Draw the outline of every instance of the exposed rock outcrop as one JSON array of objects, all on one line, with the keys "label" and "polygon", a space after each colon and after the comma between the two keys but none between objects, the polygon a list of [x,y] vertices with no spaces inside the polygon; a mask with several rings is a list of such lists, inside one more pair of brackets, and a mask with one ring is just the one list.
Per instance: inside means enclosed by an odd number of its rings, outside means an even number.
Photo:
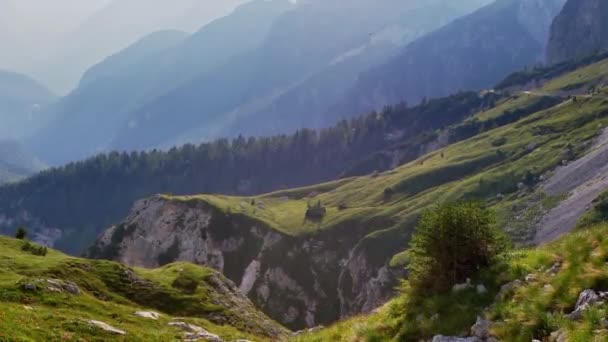
[{"label": "exposed rock outcrop", "polygon": [[608,21],[605,20],[608,16],[608,3],[604,0],[569,0],[563,8],[561,12],[555,19],[551,28],[551,34],[547,50],[547,61],[551,64],[563,62],[572,59],[590,54],[596,51],[608,49]]},{"label": "exposed rock outcrop", "polygon": [[136,203],[129,217],[121,224],[110,228],[100,236],[87,254],[91,257],[115,260],[132,266],[155,267],[176,261],[187,261],[211,267],[221,272],[230,280],[249,298],[270,317],[293,329],[299,329],[327,323],[356,313],[372,311],[391,297],[397,284],[397,276],[385,265],[389,262],[383,258],[371,257],[369,251],[359,244],[370,228],[353,226],[335,227],[330,231],[294,237],[270,228],[266,224],[245,215],[226,213],[201,200],[184,201],[158,196]]}]

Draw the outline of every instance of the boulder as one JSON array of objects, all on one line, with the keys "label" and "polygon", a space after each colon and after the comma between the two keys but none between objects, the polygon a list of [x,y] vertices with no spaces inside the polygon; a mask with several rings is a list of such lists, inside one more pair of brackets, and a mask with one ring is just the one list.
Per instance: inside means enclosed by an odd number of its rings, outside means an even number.
[{"label": "boulder", "polygon": [[583,319],[584,313],[587,310],[591,307],[589,304],[585,303],[577,308],[576,310],[565,316],[569,319],[575,321],[579,321]]},{"label": "boulder", "polygon": [[200,340],[208,342],[224,342],[218,335],[214,334],[211,333],[205,330],[194,333],[186,333],[185,336],[185,341],[198,341]]},{"label": "boulder", "polygon": [[75,283],[69,282],[65,282],[62,289],[69,293],[77,296],[81,294],[81,292],[77,285]]},{"label": "boulder", "polygon": [[476,322],[471,328],[471,333],[473,336],[478,338],[484,340],[490,337],[490,333],[491,323],[489,320],[482,319],[481,317],[477,317],[477,321]]},{"label": "boulder", "polygon": [[481,294],[486,294],[488,291],[486,287],[482,284],[480,284],[476,286],[476,290],[478,294],[483,295]]},{"label": "boulder", "polygon": [[536,275],[534,274],[529,274],[525,277],[525,281],[528,283],[536,282],[538,279]]},{"label": "boulder", "polygon": [[575,306],[575,310],[584,305],[585,304],[593,305],[594,304],[600,300],[600,296],[593,290],[591,289],[587,289],[580,293],[577,301]]},{"label": "boulder", "polygon": [[138,311],[134,313],[135,315],[140,317],[154,320],[158,320],[158,317],[159,319],[161,315],[159,313],[151,311]]},{"label": "boulder", "polygon": [[181,329],[186,332],[195,333],[199,332],[204,331],[204,329],[195,325],[186,323],[181,321],[177,321],[179,322],[172,322],[168,323],[169,326],[173,326]]},{"label": "boulder", "polygon": [[514,291],[517,287],[521,286],[522,282],[518,279],[514,281],[503,285],[502,285],[497,296],[497,298],[503,298],[507,295]]},{"label": "boulder", "polygon": [[126,332],[113,327],[106,323],[100,321],[94,320],[87,320],[86,322],[91,325],[108,332],[119,335],[126,335]]},{"label": "boulder", "polygon": [[201,340],[209,342],[225,342],[217,335],[209,332],[203,328],[192,324],[186,323],[182,321],[177,321],[168,323],[169,326],[173,326],[181,329],[186,332],[184,333],[185,341],[197,341]]}]

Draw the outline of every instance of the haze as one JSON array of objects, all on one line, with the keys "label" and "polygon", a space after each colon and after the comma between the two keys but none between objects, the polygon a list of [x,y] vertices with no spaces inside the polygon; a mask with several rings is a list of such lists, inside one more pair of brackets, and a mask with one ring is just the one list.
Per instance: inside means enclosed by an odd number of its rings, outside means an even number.
[{"label": "haze", "polygon": [[0,44],[3,52],[0,58],[0,69],[14,71],[32,76],[58,94],[65,94],[74,88],[82,74],[87,68],[108,56],[126,47],[138,39],[154,31],[170,29],[193,32],[212,20],[225,15],[245,0],[100,0],[0,0]]}]

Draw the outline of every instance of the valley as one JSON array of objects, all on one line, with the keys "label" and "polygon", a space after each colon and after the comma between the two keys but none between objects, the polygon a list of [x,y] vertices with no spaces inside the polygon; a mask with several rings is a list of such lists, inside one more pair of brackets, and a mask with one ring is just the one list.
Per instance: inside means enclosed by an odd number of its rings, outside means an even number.
[{"label": "valley", "polygon": [[[55,341],[360,342],[395,341],[463,342],[530,341],[567,342],[608,341],[608,176],[608,47],[601,34],[607,30],[603,4],[595,0],[426,0],[348,1],[233,0],[220,4],[181,0],[172,3],[102,0],[76,6],[60,0],[44,9],[28,1],[0,0],[0,43],[9,48],[0,65],[0,99],[0,341]],[[51,31],[46,20],[34,20],[43,12],[66,21]],[[37,43],[47,56],[30,56]]]}]

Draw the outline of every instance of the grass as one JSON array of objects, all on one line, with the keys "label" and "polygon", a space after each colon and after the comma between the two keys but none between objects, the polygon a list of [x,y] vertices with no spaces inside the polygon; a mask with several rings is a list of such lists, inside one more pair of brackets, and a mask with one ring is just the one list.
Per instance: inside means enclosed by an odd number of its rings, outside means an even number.
[{"label": "grass", "polygon": [[543,86],[542,91],[550,92],[564,90],[570,90],[582,89],[586,90],[590,86],[594,86],[600,84],[608,75],[608,60],[604,60],[585,67],[580,68],[575,71],[556,78],[548,82]]},{"label": "grass", "polygon": [[[247,339],[254,341],[272,340],[284,334],[285,330],[256,310],[250,302],[243,297],[231,296],[216,288],[224,283],[223,276],[212,270],[186,263],[176,263],[155,270],[131,269],[114,262],[88,260],[70,257],[51,249],[46,256],[38,256],[22,250],[23,241],[0,237],[0,341],[84,340],[93,341],[121,340],[136,341],[168,341],[181,339],[183,332],[167,325],[176,316],[184,317],[184,321],[200,326],[228,340]],[[81,296],[46,290],[46,279],[58,279],[65,282],[72,281],[81,289]],[[88,319],[99,320],[124,331],[128,334],[122,337],[105,332],[86,323]],[[162,317],[157,321],[136,317],[134,311],[149,310],[160,312]],[[195,289],[176,286],[176,280],[186,277],[196,284]],[[34,292],[25,290],[23,284],[37,284],[37,288]]]},{"label": "grass", "polygon": [[[585,289],[608,291],[608,237],[608,225],[604,224],[573,233],[552,244],[536,249],[515,250],[506,262],[495,269],[482,272],[472,283],[487,285],[489,293],[479,294],[473,289],[455,293],[451,292],[426,298],[410,298],[405,284],[402,294],[376,313],[343,321],[325,329],[298,337],[296,341],[302,342],[323,341],[405,341],[427,339],[437,334],[456,336],[468,336],[470,327],[479,314],[493,321],[492,334],[500,340],[528,342],[533,339],[547,340],[551,333],[560,330],[567,335],[569,341],[608,341],[608,333],[602,329],[600,321],[608,315],[608,304],[602,302],[586,313],[581,321],[571,321],[564,316],[572,311],[579,294]],[[500,285],[518,279],[523,280],[527,274],[535,274],[537,281],[523,284],[512,292],[497,296]],[[547,271],[558,261],[563,263],[561,268],[554,276]]]}]

